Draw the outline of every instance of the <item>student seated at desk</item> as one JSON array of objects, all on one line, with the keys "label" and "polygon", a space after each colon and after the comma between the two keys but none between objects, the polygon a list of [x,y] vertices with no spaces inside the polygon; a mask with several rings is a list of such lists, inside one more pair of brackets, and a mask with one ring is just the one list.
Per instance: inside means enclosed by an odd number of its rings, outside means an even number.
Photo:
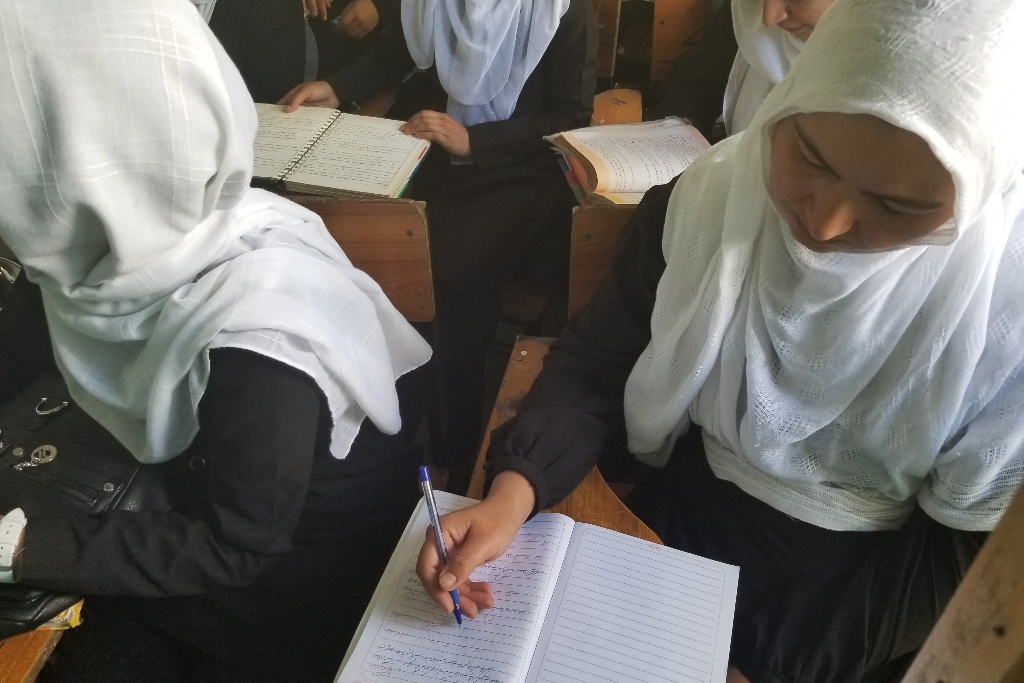
[{"label": "student seated at desk", "polygon": [[484,502],[441,520],[455,547],[448,567],[439,567],[432,543],[423,546],[420,575],[440,605],[448,602],[438,584],[462,583],[472,568],[504,551],[525,515],[565,498],[599,458],[629,451],[649,466],[626,502],[668,545],[741,567],[730,660],[732,680],[760,682],[897,681],[1016,491],[1024,473],[1024,282],[1024,132],[1017,66],[1023,62],[1024,3],[999,0],[951,0],[939,4],[841,0],[827,12],[788,76],[773,91],[748,129],[705,152],[674,184],[651,189],[622,235],[612,269],[586,310],[569,323],[516,417],[493,434],[489,464],[492,488]]},{"label": "student seated at desk", "polygon": [[[731,0],[731,5],[723,4],[711,19],[699,46],[690,54],[677,61],[666,76],[665,92],[654,113],[655,117],[677,116],[689,118],[712,143],[724,136],[742,132],[750,123],[760,106],[772,89],[786,74],[818,22],[835,0]],[[716,119],[724,123],[724,132],[716,125]]]},{"label": "student seated at desk", "polygon": [[402,7],[402,27],[394,26],[364,58],[325,81],[300,85],[285,101],[293,108],[301,104],[336,107],[343,102],[357,102],[400,79],[415,67],[431,69],[442,87],[447,111],[420,111],[410,118],[403,131],[435,143],[404,196],[426,201],[437,307],[435,353],[445,394],[446,438],[451,461],[450,491],[465,489],[480,442],[484,357],[495,332],[499,309],[497,290],[527,262],[556,281],[565,277],[573,196],[554,155],[542,136],[587,125],[592,113],[596,73],[597,28],[591,0],[470,0],[463,16],[448,16],[449,3],[439,0],[406,0]]},{"label": "student seated at desk", "polygon": [[137,459],[171,475],[173,510],[115,511],[76,517],[43,514],[27,517],[6,507],[1,525],[24,525],[11,566],[0,566],[0,579],[86,596],[84,626],[65,634],[47,681],[329,681],[415,503],[420,449],[401,435],[396,378],[428,361],[429,349],[370,278],[353,267],[315,214],[273,194],[249,188],[256,114],[241,77],[192,6],[185,2],[96,0],[11,1],[0,4],[0,23],[9,34],[2,46],[0,128],[5,159],[0,168],[0,237],[20,259],[29,280],[0,314],[0,388],[15,393],[9,378],[25,369],[23,355],[48,345],[76,403],[116,436]]}]

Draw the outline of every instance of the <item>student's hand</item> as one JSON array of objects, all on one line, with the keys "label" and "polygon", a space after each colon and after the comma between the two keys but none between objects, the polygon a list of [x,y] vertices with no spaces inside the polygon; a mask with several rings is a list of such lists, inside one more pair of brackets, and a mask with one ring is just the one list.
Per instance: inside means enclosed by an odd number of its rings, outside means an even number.
[{"label": "student's hand", "polygon": [[449,564],[442,566],[430,528],[419,556],[417,572],[430,597],[449,613],[454,609],[448,591],[458,587],[461,609],[467,617],[475,618],[481,609],[492,607],[494,603],[490,585],[484,582],[469,581],[469,576],[478,566],[498,558],[506,551],[525,520],[533,510],[535,495],[532,487],[526,478],[514,471],[503,471],[496,476],[486,499],[480,503],[441,517],[441,523],[449,556]]},{"label": "student's hand", "polygon": [[379,22],[379,15],[373,0],[353,0],[341,13],[338,17],[335,31],[346,34],[354,39],[361,39],[367,35],[376,28]]},{"label": "student's hand", "polygon": [[302,0],[305,8],[311,16],[316,17],[322,20],[327,20],[327,12],[331,2],[331,0]]},{"label": "student's hand", "polygon": [[466,128],[446,114],[428,110],[424,110],[414,115],[399,129],[404,133],[439,144],[446,151],[450,154],[457,157],[470,157],[471,153],[469,136]]},{"label": "student's hand", "polygon": [[340,101],[331,85],[325,81],[313,81],[298,85],[286,94],[277,104],[285,106],[285,112],[291,113],[301,105],[332,108],[336,108],[340,105]]}]

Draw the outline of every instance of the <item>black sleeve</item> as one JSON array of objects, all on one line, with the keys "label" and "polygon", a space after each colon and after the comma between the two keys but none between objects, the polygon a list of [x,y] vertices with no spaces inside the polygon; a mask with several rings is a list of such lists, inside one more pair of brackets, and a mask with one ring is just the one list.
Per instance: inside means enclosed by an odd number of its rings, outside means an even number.
[{"label": "black sleeve", "polygon": [[537,511],[559,502],[585,477],[603,451],[611,423],[623,421],[623,396],[625,383],[635,363],[651,339],[650,322],[657,286],[665,267],[661,243],[667,205],[676,180],[649,190],[622,232],[610,271],[585,310],[572,320],[544,360],[544,367],[514,418],[493,432],[487,465],[487,484],[502,470],[516,470],[529,479],[537,494]]},{"label": "black sleeve", "polygon": [[543,140],[543,136],[589,125],[592,116],[597,66],[597,24],[591,0],[573,0],[570,5],[535,72],[543,78],[542,91],[544,106],[520,114],[516,112],[507,120],[482,123],[468,127],[473,159],[480,168],[486,170],[539,155],[550,155],[550,145]]},{"label": "black sleeve", "polygon": [[[395,85],[416,68],[406,44],[400,19],[396,14],[381,30],[380,39],[354,62],[327,78],[337,97],[344,102],[357,104],[386,88]],[[390,0],[382,0],[378,5],[378,9],[387,4]]]},{"label": "black sleeve", "polygon": [[199,407],[200,432],[192,446],[168,466],[200,461],[199,474],[183,483],[191,489],[180,494],[199,501],[194,509],[163,512],[114,510],[92,515],[68,516],[55,513],[29,518],[18,578],[24,584],[82,595],[115,595],[149,597],[199,594],[217,586],[246,586],[258,577],[271,559],[290,551],[309,485],[324,398],[315,382],[303,373],[280,362],[249,351],[229,348],[212,350],[209,380]]},{"label": "black sleeve", "polygon": [[382,33],[384,28],[394,23],[400,24],[401,20],[400,7],[400,0],[373,0],[379,19],[378,24],[378,28]]},{"label": "black sleeve", "polygon": [[0,302],[0,382],[0,402],[5,401],[30,383],[36,376],[55,365],[40,288],[27,280],[23,272],[13,284],[6,302]]}]

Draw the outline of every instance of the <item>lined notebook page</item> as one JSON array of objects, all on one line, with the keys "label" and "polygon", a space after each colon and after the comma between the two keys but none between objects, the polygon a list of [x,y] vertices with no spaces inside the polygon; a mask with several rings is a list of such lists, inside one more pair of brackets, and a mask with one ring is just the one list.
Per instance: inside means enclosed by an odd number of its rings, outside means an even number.
[{"label": "lined notebook page", "polygon": [[417,161],[428,146],[428,142],[402,133],[398,130],[404,122],[342,113],[339,120],[301,162],[288,174],[287,181],[350,191],[395,196],[404,185]]},{"label": "lined notebook page", "polygon": [[282,105],[257,103],[258,129],[254,145],[254,164],[253,175],[257,177],[278,179],[291,161],[307,146],[323,127],[340,114],[335,109],[314,107],[300,107],[290,114],[286,114]]},{"label": "lined notebook page", "polygon": [[529,683],[635,683],[725,682],[738,574],[738,568],[586,524],[577,524],[539,645],[530,669]]},{"label": "lined notebook page", "polygon": [[[490,582],[494,590],[495,607],[482,613],[476,620],[464,618],[464,628],[459,628],[454,620],[429,599],[415,572],[416,559],[429,522],[422,501],[395,552],[353,644],[343,663],[337,683],[428,682],[471,681],[481,683],[523,682],[542,624],[572,532],[573,520],[561,515],[542,514],[525,524],[504,556],[478,569],[472,578]],[[478,502],[438,491],[436,498],[441,514]]]}]

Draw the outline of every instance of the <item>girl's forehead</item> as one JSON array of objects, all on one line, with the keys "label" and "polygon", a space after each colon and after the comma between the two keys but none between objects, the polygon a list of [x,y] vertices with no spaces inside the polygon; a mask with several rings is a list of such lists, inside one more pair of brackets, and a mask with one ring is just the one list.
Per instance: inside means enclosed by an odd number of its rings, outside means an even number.
[{"label": "girl's forehead", "polygon": [[953,183],[951,174],[939,161],[926,142],[916,134],[870,115],[816,112],[799,114],[790,117],[796,134],[797,141],[840,177],[862,186],[865,190],[882,194],[935,199],[952,191]]}]

